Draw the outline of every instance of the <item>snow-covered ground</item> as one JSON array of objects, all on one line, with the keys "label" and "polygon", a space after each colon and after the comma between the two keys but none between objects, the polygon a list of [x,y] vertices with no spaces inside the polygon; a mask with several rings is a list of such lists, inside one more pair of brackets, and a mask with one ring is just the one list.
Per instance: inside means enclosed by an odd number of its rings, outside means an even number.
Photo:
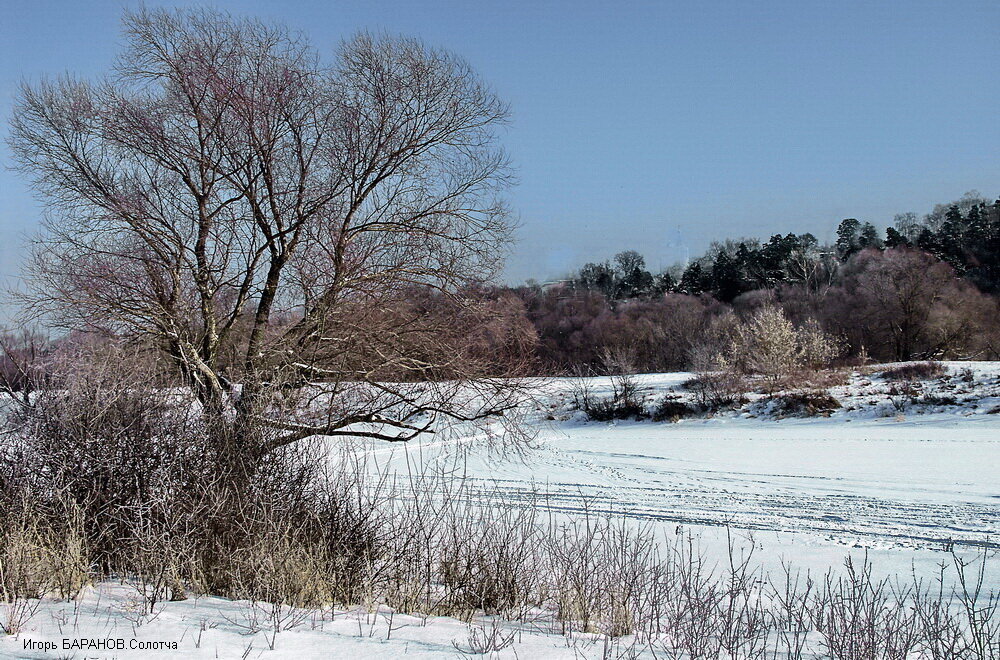
[{"label": "snow-covered ground", "polygon": [[[520,460],[501,461],[476,449],[435,442],[416,443],[403,448],[372,447],[391,463],[435,464],[460,470],[486,490],[500,489],[512,499],[544,497],[551,506],[569,512],[585,509],[662,522],[667,532],[696,531],[709,554],[725,543],[725,527],[745,538],[751,536],[773,567],[785,560],[817,572],[842,563],[848,553],[869,555],[878,571],[910,573],[911,563],[920,572],[932,576],[950,548],[971,552],[1000,544],[1000,414],[991,413],[1000,403],[1000,364],[948,363],[949,376],[918,384],[917,404],[892,394],[900,385],[873,374],[853,374],[849,383],[828,390],[844,406],[827,416],[775,418],[762,395],[753,395],[741,409],[672,423],[645,421],[590,422],[572,406],[574,383],[569,379],[550,380],[537,417],[547,419],[537,439],[538,448]],[[693,374],[640,375],[650,408],[666,395],[690,402],[694,396],[682,386]],[[610,394],[611,379],[592,379],[592,396]],[[921,400],[953,396],[958,405],[928,405]],[[990,586],[1000,590],[1000,570],[995,570]]]},{"label": "snow-covered ground", "polygon": [[[485,491],[500,492],[513,503],[542,498],[567,516],[583,510],[612,513],[661,526],[663,535],[694,533],[708,556],[723,557],[728,530],[744,543],[758,546],[756,555],[768,570],[785,563],[816,573],[840,566],[847,554],[867,554],[878,573],[933,578],[952,548],[967,555],[1000,542],[1000,414],[990,413],[1000,405],[1000,365],[993,363],[950,363],[947,376],[923,383],[900,394],[900,386],[871,373],[853,375],[849,383],[829,389],[843,407],[826,416],[778,418],[760,394],[737,410],[671,422],[634,421],[590,422],[572,406],[574,382],[566,378],[547,381],[532,416],[539,428],[536,447],[519,459],[502,460],[474,442],[415,441],[407,446],[358,445],[376,459],[379,469],[456,469]],[[190,657],[454,657],[470,651],[470,639],[492,624],[469,625],[455,620],[362,612],[308,612],[299,624],[279,634],[272,651],[265,631],[253,632],[254,610],[247,604],[207,598],[167,604],[150,620],[130,616],[128,588],[104,584],[75,603],[45,602],[20,638],[0,638],[1,657],[145,657],[152,652],[128,649],[132,639],[175,641],[180,646],[160,653]],[[602,657],[602,641],[586,636],[567,639],[543,629],[517,630],[509,657]],[[694,396],[683,387],[691,373],[640,376],[650,408],[665,396],[688,402]],[[125,639],[125,649],[63,651],[62,640],[82,637]],[[995,558],[987,575],[987,587],[1000,591],[1000,558]],[[54,651],[24,649],[25,640],[59,644]],[[593,379],[592,388],[598,396],[611,390],[609,379]]]},{"label": "snow-covered ground", "polygon": [[337,609],[295,611],[284,608],[277,614],[282,630],[275,635],[271,607],[207,597],[163,604],[153,616],[140,616],[136,610],[137,595],[130,587],[114,583],[105,583],[84,592],[75,602],[45,602],[32,620],[28,631],[15,637],[0,635],[0,658],[145,658],[150,657],[203,659],[256,658],[304,660],[308,658],[350,658],[354,660],[405,658],[452,658],[473,655],[480,641],[494,634],[512,642],[505,657],[534,658],[574,658],[600,656],[604,639],[582,633],[566,639],[550,628],[504,623],[485,618],[470,624],[452,618],[411,616],[380,609],[376,612]]}]

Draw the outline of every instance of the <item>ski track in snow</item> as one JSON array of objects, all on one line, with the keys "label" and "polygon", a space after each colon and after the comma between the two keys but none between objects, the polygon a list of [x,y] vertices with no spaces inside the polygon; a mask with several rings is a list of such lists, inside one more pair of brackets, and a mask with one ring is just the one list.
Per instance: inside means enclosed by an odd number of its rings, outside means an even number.
[{"label": "ski track in snow", "polygon": [[616,513],[637,518],[682,523],[714,525],[756,530],[809,532],[833,540],[861,537],[902,546],[944,546],[948,541],[981,545],[1000,528],[1000,497],[994,495],[991,502],[959,501],[935,502],[909,497],[906,491],[889,492],[881,482],[855,478],[761,472],[743,472],[692,468],[683,459],[616,452],[559,449],[549,442],[532,460],[532,475],[544,475],[543,464],[559,472],[572,471],[584,478],[574,481],[531,481],[523,478],[471,477],[485,492],[497,488],[513,501],[545,498],[552,507],[567,512],[583,511]]},{"label": "ski track in snow", "polygon": [[[478,450],[475,442],[462,442],[461,447],[429,438],[398,450],[371,449],[392,464],[448,466],[465,473],[484,498],[498,491],[511,502],[546,501],[551,508],[569,513],[587,511],[667,523],[795,534],[811,543],[892,549],[944,550],[952,546],[1000,546],[1000,415],[982,414],[997,402],[1000,368],[994,363],[954,363],[953,370],[971,364],[979,379],[980,406],[944,410],[912,410],[907,417],[878,411],[878,378],[858,377],[850,384],[833,390],[845,407],[830,417],[779,420],[734,415],[669,423],[641,422],[587,423],[571,413],[569,380],[551,379],[537,415],[552,413],[564,421],[543,422],[537,448],[520,460],[499,461]],[[641,375],[650,395],[684,391],[679,386],[690,374]],[[598,393],[603,379],[593,379]]]}]

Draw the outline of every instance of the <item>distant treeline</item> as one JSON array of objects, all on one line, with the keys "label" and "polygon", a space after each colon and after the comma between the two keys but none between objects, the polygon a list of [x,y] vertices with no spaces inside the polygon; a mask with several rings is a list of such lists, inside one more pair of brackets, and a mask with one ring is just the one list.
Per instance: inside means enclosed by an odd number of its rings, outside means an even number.
[{"label": "distant treeline", "polygon": [[844,339],[845,360],[862,356],[881,361],[938,358],[998,359],[1000,350],[998,295],[1000,291],[1000,200],[990,201],[972,193],[953,203],[940,205],[921,218],[912,213],[900,214],[883,234],[873,224],[850,218],[840,222],[833,245],[823,245],[810,233],[771,236],[766,242],[752,238],[715,242],[701,257],[658,273],[648,271],[643,254],[627,250],[602,263],[588,263],[561,281],[496,290],[496,297],[516,297],[524,307],[524,318],[514,322],[520,333],[533,332],[536,363],[545,372],[600,368],[607,351],[627,349],[642,372],[689,368],[692,351],[719,320],[733,314],[740,318],[765,305],[778,305],[796,325],[816,320],[823,329]]},{"label": "distant treeline", "polygon": [[834,281],[842,265],[866,249],[882,250],[900,248],[917,249],[949,264],[958,275],[972,281],[982,292],[1000,293],[1000,199],[991,202],[971,192],[958,201],[948,205],[940,205],[920,220],[914,213],[899,214],[882,238],[874,225],[851,218],[843,220],[837,229],[834,245],[822,245],[811,233],[774,235],[766,242],[753,238],[714,242],[705,254],[683,267],[677,266],[655,275],[646,270],[643,256],[634,251],[621,252],[612,261],[586,264],[566,281],[575,289],[598,291],[612,301],[661,295],[665,293],[708,294],[720,301],[730,302],[745,292],[773,288],[786,284],[806,285],[815,288]]}]

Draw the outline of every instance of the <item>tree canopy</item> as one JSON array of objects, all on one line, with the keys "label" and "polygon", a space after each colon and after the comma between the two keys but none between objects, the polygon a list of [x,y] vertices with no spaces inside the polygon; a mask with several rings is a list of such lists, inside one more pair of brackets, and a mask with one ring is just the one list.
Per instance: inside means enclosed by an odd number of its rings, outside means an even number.
[{"label": "tree canopy", "polygon": [[[475,306],[461,303],[461,291],[498,273],[513,228],[502,195],[511,173],[497,133],[509,109],[461,58],[412,39],[360,34],[343,42],[329,62],[306,40],[283,27],[206,10],[141,10],[125,14],[126,45],[110,74],[96,81],[67,76],[20,88],[9,144],[50,212],[46,225],[33,247],[29,308],[68,328],[87,328],[140,339],[157,349],[240,451],[262,452],[311,435],[364,435],[389,440],[409,439],[444,415],[473,420],[506,407],[502,391],[479,388],[459,403],[457,389],[440,385],[444,378],[471,380],[482,374],[464,342],[480,321]],[[425,295],[441,297],[454,307],[448,316],[432,313],[418,301]],[[295,407],[281,403],[319,380],[325,386]]]}]

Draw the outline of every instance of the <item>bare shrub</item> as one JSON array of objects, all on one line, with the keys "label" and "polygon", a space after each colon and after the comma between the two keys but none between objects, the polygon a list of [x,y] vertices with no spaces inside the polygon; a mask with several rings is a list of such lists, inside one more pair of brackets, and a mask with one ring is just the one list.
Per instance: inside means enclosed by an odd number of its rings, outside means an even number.
[{"label": "bare shrub", "polygon": [[587,632],[600,632],[613,637],[631,634],[647,620],[652,606],[650,586],[659,581],[659,551],[654,537],[641,529],[632,529],[625,519],[614,521],[584,514],[580,519],[570,519],[545,538],[547,552],[552,568],[552,587],[556,616],[564,632],[575,630]]},{"label": "bare shrub", "polygon": [[919,637],[918,629],[919,619],[910,605],[910,588],[894,588],[888,578],[877,580],[872,577],[872,568],[866,556],[859,567],[849,556],[845,563],[845,575],[835,577],[829,572],[814,594],[811,609],[812,623],[822,636],[825,649],[831,656],[839,658],[904,658],[917,649]]},{"label": "bare shrub", "polygon": [[735,334],[735,317],[731,315],[717,319],[713,324],[704,342],[698,344],[691,350],[690,357],[691,368],[697,375],[682,385],[687,389],[695,393],[697,403],[704,408],[711,411],[742,405],[745,401],[744,395],[747,390],[747,383],[742,373],[736,369],[728,355],[728,347],[733,343]]},{"label": "bare shrub", "polygon": [[704,410],[715,411],[738,407],[746,403],[747,381],[743,376],[729,369],[723,369],[718,371],[700,373],[694,378],[683,383],[683,387],[694,393],[697,402]]},{"label": "bare shrub", "polygon": [[588,416],[591,420],[602,422],[625,419],[640,419],[646,416],[645,407],[639,402],[632,398],[621,397],[617,393],[608,398],[603,398],[591,404],[590,408],[586,410]]},{"label": "bare shrub", "polygon": [[928,380],[944,376],[948,372],[940,362],[932,361],[926,361],[924,362],[918,362],[908,363],[885,370],[881,373],[881,377],[890,381],[903,381]]},{"label": "bare shrub", "polygon": [[771,626],[771,614],[765,602],[766,595],[761,587],[764,583],[764,573],[752,563],[755,545],[751,537],[748,550],[737,549],[730,535],[728,541],[728,567],[725,594],[721,607],[720,646],[733,657],[755,657],[763,653]]},{"label": "bare shrub", "polygon": [[840,402],[826,391],[820,390],[814,390],[780,394],[770,398],[773,412],[780,416],[802,416],[806,417],[821,416],[828,416],[832,412],[842,407]]},{"label": "bare shrub", "polygon": [[143,360],[144,352],[108,344],[95,353],[76,352],[57,364],[58,386],[40,390],[11,410],[6,422],[11,431],[0,450],[0,514],[8,524],[0,532],[0,575],[6,592],[71,595],[87,580],[116,575],[133,585],[140,595],[140,615],[151,614],[160,601],[182,599],[189,590],[296,608],[356,597],[372,542],[372,506],[357,483],[346,484],[321,472],[324,461],[309,442],[273,452],[268,462],[254,471],[253,481],[217,471],[211,443],[191,408],[195,403],[181,392],[148,387],[155,378],[155,364]]},{"label": "bare shrub", "polygon": [[914,610],[919,620],[920,636],[920,649],[933,658],[959,658],[966,654],[968,644],[967,633],[962,621],[962,613],[953,607],[954,599],[948,597],[944,590],[944,575],[947,565],[942,563],[936,584],[926,584],[921,580],[914,580],[913,601]]},{"label": "bare shrub", "polygon": [[31,620],[37,614],[41,601],[35,598],[31,598],[17,594],[6,594],[0,591],[0,631],[5,635],[16,636],[20,634]]},{"label": "bare shrub", "polygon": [[925,394],[916,401],[921,404],[932,406],[954,406],[959,405],[959,401],[955,396],[935,394]]},{"label": "bare shrub", "polygon": [[667,395],[657,404],[652,414],[653,421],[668,421],[675,422],[687,417],[697,414],[698,409],[688,403],[681,401],[675,396]]},{"label": "bare shrub", "polygon": [[92,577],[87,546],[84,533],[84,520],[79,510],[57,493],[49,502],[42,502],[22,491],[10,490],[0,496],[0,517],[5,522],[0,530],[0,600],[37,599],[48,596],[71,598],[90,582]]},{"label": "bare shrub", "polygon": [[533,506],[518,507],[505,504],[497,493],[478,494],[476,505],[451,509],[441,552],[440,567],[442,583],[446,593],[445,604],[452,612],[465,613],[467,618],[476,611],[512,618],[523,617],[529,609],[540,605],[539,580],[543,571],[539,547],[540,527],[538,523],[539,511]]},{"label": "bare shrub", "polygon": [[592,421],[609,421],[619,419],[642,418],[647,416],[643,399],[647,389],[641,385],[636,375],[634,350],[630,348],[604,349],[601,359],[602,370],[610,376],[612,392],[610,397],[596,396],[593,391],[593,384],[582,378],[577,378],[573,387],[574,401],[578,408],[584,411]]},{"label": "bare shrub", "polygon": [[516,631],[507,629],[501,622],[494,618],[487,623],[476,624],[470,623],[468,627],[468,650],[464,649],[456,641],[452,643],[459,652],[477,655],[484,655],[497,653],[509,647],[514,643],[516,636]]},{"label": "bare shrub", "polygon": [[585,412],[592,407],[594,400],[594,384],[591,372],[581,367],[576,367],[570,381],[570,393],[572,397],[574,407]]},{"label": "bare shrub", "polygon": [[41,599],[46,597],[73,598],[92,579],[80,512],[57,495],[46,504],[22,491],[10,487],[8,467],[0,461],[0,544],[0,632],[9,635],[18,635],[38,611]]},{"label": "bare shrub", "polygon": [[829,369],[810,369],[800,370],[783,377],[777,384],[777,390],[826,390],[830,388],[847,385],[850,381],[851,371],[844,369],[833,368]]},{"label": "bare shrub", "polygon": [[0,332],[0,388],[13,397],[23,400],[46,382],[48,374],[46,368],[48,354],[52,351],[53,347],[40,331],[24,329],[17,332]]},{"label": "bare shrub", "polygon": [[157,521],[150,513],[156,508],[138,503],[139,511],[127,518],[126,525],[131,535],[125,541],[123,550],[115,563],[124,580],[131,584],[141,596],[141,615],[151,615],[155,613],[157,605],[164,601],[177,601],[186,599],[187,586],[193,582],[191,578],[191,564],[196,554],[189,531],[177,528],[186,517],[174,515]]},{"label": "bare shrub", "polygon": [[892,384],[886,392],[888,400],[897,412],[904,412],[908,406],[916,402],[921,391],[921,387],[919,383],[911,381],[900,381]]},{"label": "bare shrub", "polygon": [[720,627],[719,609],[724,597],[724,588],[713,566],[709,564],[696,546],[691,535],[677,539],[667,550],[663,592],[657,613],[662,617],[660,636],[654,644],[670,658],[691,657],[712,657],[719,654],[721,647],[718,631]]},{"label": "bare shrub", "polygon": [[994,660],[1000,657],[1000,593],[985,591],[984,586],[989,549],[984,547],[982,554],[971,559],[962,557],[952,547],[952,558],[958,581],[957,599],[960,604],[964,627],[968,634],[968,647],[974,658]]},{"label": "bare shrub", "polygon": [[135,539],[129,516],[140,513],[145,505],[175,491],[192,490],[204,485],[203,478],[209,475],[211,455],[206,452],[201,429],[190,411],[190,400],[181,395],[149,388],[156,379],[155,363],[148,361],[142,349],[109,344],[96,349],[70,345],[49,367],[56,385],[40,390],[12,410],[7,423],[16,430],[7,459],[10,466],[32,466],[13,480],[28,493],[56,493],[81,514],[85,524],[87,552],[105,570],[110,570],[124,540]]},{"label": "bare shrub", "polygon": [[810,576],[803,577],[800,572],[794,572],[788,564],[782,562],[782,570],[780,574],[780,581],[768,579],[767,586],[774,604],[772,612],[775,631],[772,645],[775,653],[783,653],[790,658],[803,658],[812,627],[809,606],[815,584]]}]

